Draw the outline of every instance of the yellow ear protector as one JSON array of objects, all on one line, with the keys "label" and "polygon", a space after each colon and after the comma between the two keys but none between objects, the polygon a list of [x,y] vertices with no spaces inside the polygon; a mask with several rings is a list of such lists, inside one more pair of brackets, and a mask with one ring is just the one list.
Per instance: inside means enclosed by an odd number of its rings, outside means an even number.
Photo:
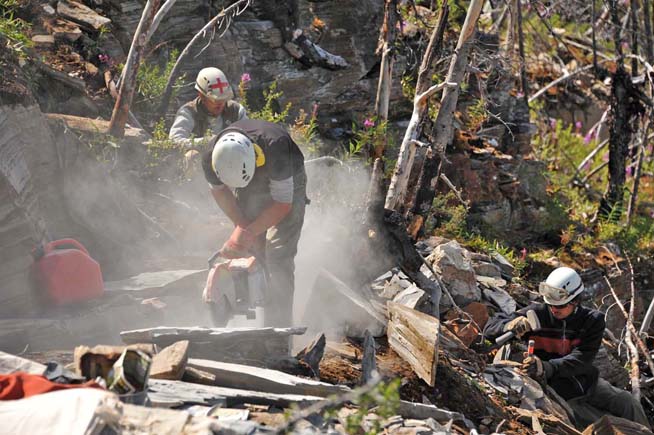
[{"label": "yellow ear protector", "polygon": [[255,161],[256,167],[260,167],[265,165],[265,155],[262,149],[258,144],[254,143],[253,143],[256,159]]}]

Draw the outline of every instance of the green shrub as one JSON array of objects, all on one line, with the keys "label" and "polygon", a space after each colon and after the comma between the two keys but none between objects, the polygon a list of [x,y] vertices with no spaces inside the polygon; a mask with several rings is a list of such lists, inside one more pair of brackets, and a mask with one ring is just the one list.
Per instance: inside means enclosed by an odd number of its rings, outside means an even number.
[{"label": "green shrub", "polygon": [[[157,104],[165,90],[169,76],[176,62],[179,55],[179,50],[173,49],[170,53],[165,65],[161,68],[156,63],[142,62],[137,73],[137,92],[143,98],[134,103],[142,105],[146,104],[151,107]],[[185,78],[185,74],[182,75],[176,79],[173,88],[173,93],[171,98],[174,99],[183,83]]]},{"label": "green shrub", "polygon": [[23,20],[15,16],[17,10],[20,5],[18,0],[0,0],[0,34],[7,38],[9,47],[20,54],[24,54],[24,48],[34,46],[27,32],[30,30],[30,24]]}]

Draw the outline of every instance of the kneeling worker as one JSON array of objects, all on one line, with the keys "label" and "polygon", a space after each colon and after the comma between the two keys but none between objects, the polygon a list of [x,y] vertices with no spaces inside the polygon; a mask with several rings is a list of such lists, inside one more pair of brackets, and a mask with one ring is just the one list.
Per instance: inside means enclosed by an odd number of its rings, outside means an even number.
[{"label": "kneeling worker", "polygon": [[[631,420],[649,427],[649,423],[641,405],[629,392],[615,387],[600,377],[598,369],[592,363],[600,347],[605,328],[604,314],[580,305],[580,295],[585,291],[580,275],[569,267],[559,267],[550,273],[546,281],[540,284],[539,292],[543,297],[545,304],[533,304],[509,316],[499,315],[490,320],[485,333],[493,338],[511,330],[519,337],[535,340],[534,356],[527,356],[523,362],[523,368],[529,376],[539,381],[544,381],[566,400],[574,412],[578,427],[585,427],[606,413]],[[526,316],[527,310],[534,310],[542,327],[533,332]]]},{"label": "kneeling worker", "polygon": [[218,136],[212,148],[202,155],[202,164],[206,180],[210,183],[212,195],[218,205],[236,227],[219,252],[223,258],[238,258],[254,254],[264,265],[270,281],[264,309],[264,325],[278,327],[291,325],[294,288],[294,259],[304,220],[306,198],[306,178],[303,153],[282,126],[265,121],[245,119],[232,124]]},{"label": "kneeling worker", "polygon": [[209,67],[201,70],[196,79],[195,88],[198,92],[197,98],[183,105],[177,112],[169,133],[169,138],[186,148],[185,160],[187,164],[196,158],[198,154],[206,150],[207,144],[206,134],[215,135],[236,121],[247,118],[245,108],[233,100],[234,93],[224,73],[218,68]]}]

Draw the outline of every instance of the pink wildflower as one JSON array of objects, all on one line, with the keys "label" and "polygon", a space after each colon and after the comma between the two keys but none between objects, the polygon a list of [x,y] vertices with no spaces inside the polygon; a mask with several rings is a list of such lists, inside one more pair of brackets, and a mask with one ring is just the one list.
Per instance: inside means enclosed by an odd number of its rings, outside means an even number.
[{"label": "pink wildflower", "polygon": [[369,118],[368,118],[364,120],[364,127],[367,128],[371,128],[375,125],[374,121]]},{"label": "pink wildflower", "polygon": [[609,152],[606,152],[602,157],[602,161],[607,162],[609,161]]},{"label": "pink wildflower", "polygon": [[582,122],[580,121],[576,121],[575,124],[575,129],[577,133],[579,133],[583,126]]},{"label": "pink wildflower", "polygon": [[631,177],[633,172],[633,168],[630,166],[629,166],[625,168],[625,173],[627,177]]},{"label": "pink wildflower", "polygon": [[247,83],[251,81],[251,77],[249,73],[243,73],[240,80],[244,83]]},{"label": "pink wildflower", "polygon": [[557,125],[557,123],[556,119],[552,118],[550,120],[550,127],[553,129],[555,129]]},{"label": "pink wildflower", "polygon": [[591,143],[593,139],[593,134],[592,132],[588,132],[584,137],[584,144],[587,145]]},{"label": "pink wildflower", "polygon": [[524,246],[520,252],[521,253],[520,260],[525,262],[527,254],[527,250]]}]

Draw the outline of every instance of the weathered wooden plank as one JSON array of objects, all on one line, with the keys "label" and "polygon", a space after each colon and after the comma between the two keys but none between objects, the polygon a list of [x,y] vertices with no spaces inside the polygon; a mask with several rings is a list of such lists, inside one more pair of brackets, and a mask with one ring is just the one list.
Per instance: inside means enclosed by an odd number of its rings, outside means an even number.
[{"label": "weathered wooden plank", "polygon": [[91,31],[99,31],[104,26],[111,23],[111,19],[105,17],[98,14],[90,8],[80,3],[73,1],[60,0],[57,5],[57,13],[61,16],[69,19],[79,24],[83,27]]},{"label": "weathered wooden plank", "polygon": [[188,359],[189,341],[183,340],[165,348],[153,357],[152,364],[150,371],[150,378],[158,379],[182,380]]},{"label": "weathered wooden plank", "polygon": [[181,340],[188,340],[190,344],[189,357],[262,366],[266,366],[266,360],[270,358],[290,356],[291,345],[290,340],[291,335],[298,335],[304,333],[307,328],[204,328],[200,327],[182,328],[160,327],[156,328],[122,332],[121,337],[124,343],[145,342],[154,343],[160,346],[167,346]]},{"label": "weathered wooden plank", "polygon": [[387,334],[390,347],[394,350],[406,361],[410,364],[416,374],[430,386],[434,386],[438,357],[439,335],[440,323],[436,318],[390,301],[387,304],[390,317]]},{"label": "weathered wooden plank", "polygon": [[364,335],[363,354],[361,365],[361,375],[360,384],[367,384],[374,376],[377,369],[376,360],[376,347],[374,339],[368,330],[366,330]]},{"label": "weathered wooden plank", "polygon": [[302,395],[268,393],[188,383],[180,381],[163,380],[151,379],[149,383],[148,396],[155,406],[159,405],[163,407],[175,407],[192,404],[205,405],[211,405],[220,404],[226,407],[232,407],[236,405],[245,403],[278,406],[283,408],[294,404],[303,407],[325,400],[321,397]]},{"label": "weathered wooden plank", "polygon": [[243,389],[280,394],[287,394],[306,395],[324,397],[349,391],[349,388],[298,377],[274,370],[245,365],[198,359],[189,359],[188,366],[201,371],[211,373],[215,378],[214,385],[223,387]]}]

